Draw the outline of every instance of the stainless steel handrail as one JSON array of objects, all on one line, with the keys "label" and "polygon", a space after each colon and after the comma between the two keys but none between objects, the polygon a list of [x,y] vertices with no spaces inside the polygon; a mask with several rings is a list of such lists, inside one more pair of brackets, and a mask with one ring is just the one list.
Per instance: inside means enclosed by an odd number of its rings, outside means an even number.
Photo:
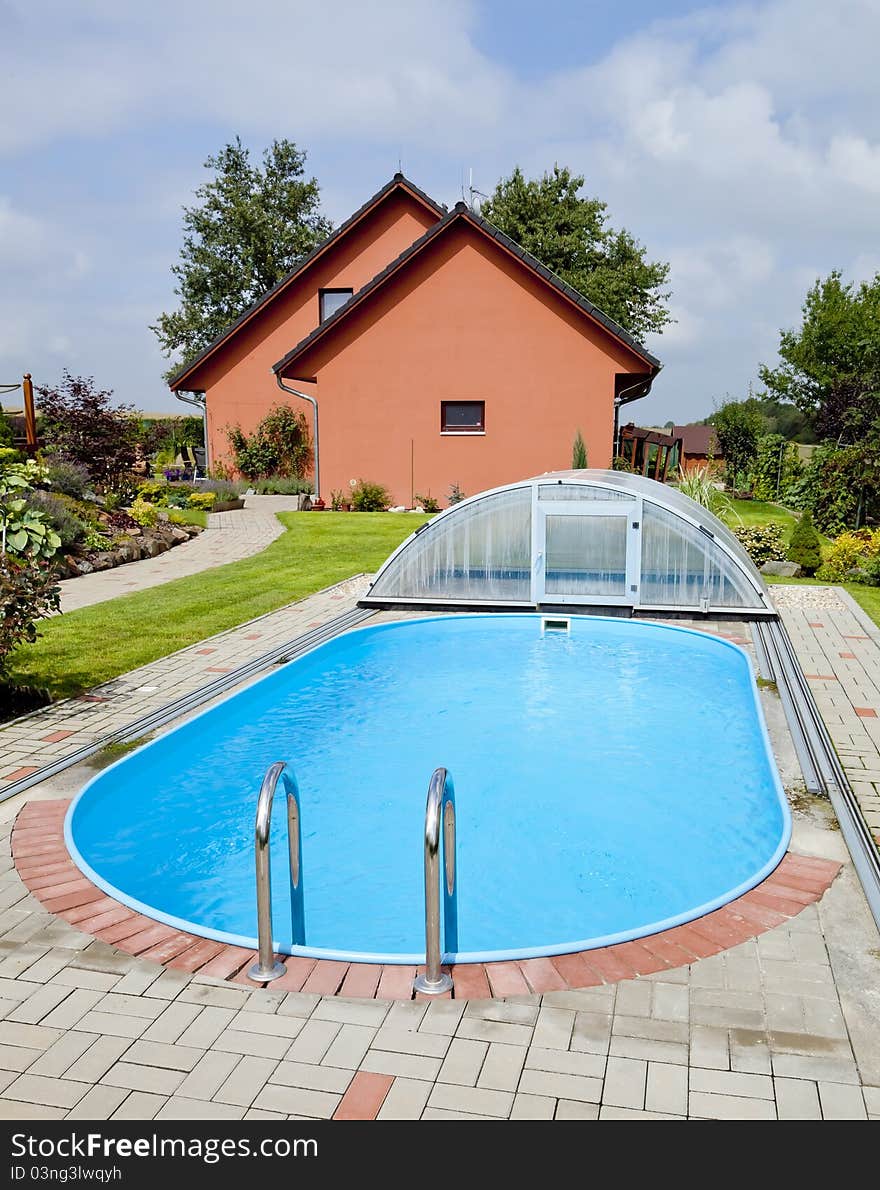
[{"label": "stainless steel handrail", "polygon": [[[442,882],[444,941],[446,953],[454,953],[457,949],[457,906],[455,801],[453,780],[445,768],[437,768],[430,779],[426,805],[424,843],[426,970],[413,981],[414,991],[429,995],[438,995],[453,989],[453,978],[442,970],[440,903]],[[441,876],[439,860],[442,835],[443,871]]]},{"label": "stainless steel handrail", "polygon": [[288,835],[292,912],[294,925],[293,942],[304,942],[304,937],[299,936],[303,926],[300,831],[300,804],[298,787],[294,776],[286,770],[286,762],[277,762],[269,767],[264,777],[258,798],[255,825],[255,855],[258,929],[258,961],[248,970],[248,978],[258,982],[269,982],[285,974],[285,967],[275,956],[272,936],[270,852],[269,848],[272,806],[279,778],[283,782],[287,799]]}]

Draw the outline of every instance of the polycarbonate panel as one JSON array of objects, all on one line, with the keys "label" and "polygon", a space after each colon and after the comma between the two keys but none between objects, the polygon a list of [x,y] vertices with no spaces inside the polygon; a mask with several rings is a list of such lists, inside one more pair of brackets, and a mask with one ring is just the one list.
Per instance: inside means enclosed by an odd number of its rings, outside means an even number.
[{"label": "polycarbonate panel", "polygon": [[540,502],[553,501],[592,501],[631,502],[636,498],[629,493],[605,487],[558,483],[540,485],[538,496]]},{"label": "polycarbonate panel", "polygon": [[706,533],[668,510],[646,501],[643,506],[640,604],[687,607],[700,607],[702,599],[707,598],[711,607],[761,607],[760,599],[753,586],[730,559]]},{"label": "polycarbonate panel", "polygon": [[451,513],[428,526],[403,548],[378,578],[370,593],[371,597],[451,599],[529,602],[531,594],[531,486],[496,492],[457,508]]},{"label": "polycarbonate panel", "polygon": [[587,595],[592,596],[621,596],[625,594],[626,576],[627,517],[611,515],[550,515],[546,516],[545,594],[549,596]]}]

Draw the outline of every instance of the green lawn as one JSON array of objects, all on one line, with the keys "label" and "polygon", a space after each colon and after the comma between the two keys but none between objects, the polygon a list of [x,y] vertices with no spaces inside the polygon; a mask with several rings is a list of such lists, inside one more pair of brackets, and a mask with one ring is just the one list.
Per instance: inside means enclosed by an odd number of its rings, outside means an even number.
[{"label": "green lawn", "polygon": [[729,504],[734,515],[730,515],[727,519],[733,528],[740,524],[745,526],[762,525],[772,521],[782,524],[786,530],[786,536],[790,535],[791,530],[796,522],[796,517],[791,511],[780,505],[769,502],[730,499]]},{"label": "green lawn", "polygon": [[430,517],[413,514],[293,513],[279,515],[287,531],[262,552],[245,560],[66,614],[41,623],[38,643],[18,649],[10,672],[13,680],[49,689],[54,698],[68,697],[163,656],[361,572],[373,572],[405,537]]}]

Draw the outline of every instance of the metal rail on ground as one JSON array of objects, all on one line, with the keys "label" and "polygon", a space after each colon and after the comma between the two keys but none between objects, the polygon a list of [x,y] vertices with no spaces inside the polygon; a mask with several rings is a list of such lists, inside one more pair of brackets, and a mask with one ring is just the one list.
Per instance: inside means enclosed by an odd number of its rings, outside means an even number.
[{"label": "metal rail on ground", "polygon": [[807,787],[811,789],[811,779],[819,786],[814,792],[824,792],[830,800],[874,918],[880,928],[880,854],[866,823],[857,798],[853,791],[783,623],[776,620],[759,624],[757,629],[769,659],[799,756],[803,753],[806,759],[804,774]]}]

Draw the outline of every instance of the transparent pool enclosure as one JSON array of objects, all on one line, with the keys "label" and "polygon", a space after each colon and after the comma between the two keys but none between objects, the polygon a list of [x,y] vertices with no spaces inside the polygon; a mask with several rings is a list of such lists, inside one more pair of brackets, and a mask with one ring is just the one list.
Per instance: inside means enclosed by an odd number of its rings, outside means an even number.
[{"label": "transparent pool enclosure", "polygon": [[361,603],[367,606],[431,606],[533,608],[569,605],[679,612],[747,612],[757,615],[776,615],[763,579],[735,535],[710,512],[674,488],[639,475],[600,469],[550,473],[475,495],[448,509],[414,532],[385,562]]}]

